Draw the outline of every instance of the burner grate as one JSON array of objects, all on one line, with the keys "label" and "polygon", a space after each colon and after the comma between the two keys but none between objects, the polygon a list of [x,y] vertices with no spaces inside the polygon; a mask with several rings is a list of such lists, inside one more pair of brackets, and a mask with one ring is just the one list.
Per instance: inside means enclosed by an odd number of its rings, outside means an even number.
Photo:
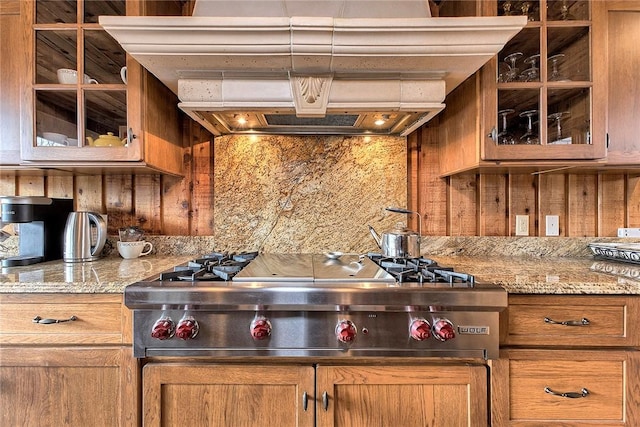
[{"label": "burner grate", "polygon": [[174,271],[161,273],[159,280],[176,281],[229,281],[253,259],[258,256],[258,252],[250,252],[234,254],[214,252],[192,260],[188,262],[186,266],[178,266],[174,268]]},{"label": "burner grate", "polygon": [[422,257],[418,258],[399,258],[385,257],[380,254],[370,253],[367,256],[395,278],[400,283],[406,282],[423,283],[441,283],[448,284],[452,286],[462,286],[473,287],[475,284],[475,279],[473,275],[455,272],[452,268],[439,266],[437,262],[431,259]]}]

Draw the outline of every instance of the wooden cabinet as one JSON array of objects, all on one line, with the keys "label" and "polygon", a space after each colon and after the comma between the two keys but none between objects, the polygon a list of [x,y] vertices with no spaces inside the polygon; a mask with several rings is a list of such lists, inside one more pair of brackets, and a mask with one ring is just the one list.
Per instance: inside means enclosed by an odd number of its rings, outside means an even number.
[{"label": "wooden cabinet", "polygon": [[487,421],[487,370],[485,365],[449,365],[371,366],[251,365],[220,365],[195,363],[148,363],[143,370],[143,422],[144,426],[179,425],[207,426],[216,425],[306,426],[351,426],[396,425],[421,427],[426,425],[469,426],[485,425]]},{"label": "wooden cabinet", "polygon": [[[139,424],[138,402],[139,374],[138,362],[131,354],[130,319],[121,302],[122,295],[79,295],[0,294],[0,390],[0,425],[15,426],[21,425],[122,426],[135,426]],[[63,322],[55,323],[48,320],[58,320]]]},{"label": "wooden cabinet", "polygon": [[606,296],[558,296],[510,295],[508,308],[501,316],[501,358],[491,362],[492,426],[532,426],[543,425],[582,426],[587,425],[610,426],[634,426],[640,424],[640,398],[636,390],[640,385],[640,336],[635,325],[640,314],[640,305],[638,297]]},{"label": "wooden cabinet", "polygon": [[599,91],[598,99],[606,98],[606,130],[608,137],[608,145],[607,164],[612,166],[621,165],[636,165],[640,163],[640,120],[640,81],[637,74],[640,69],[640,55],[638,48],[640,41],[640,0],[617,0],[611,1],[594,2],[594,51],[601,52],[598,56],[599,60],[593,65],[603,69],[600,71],[608,77],[601,86],[594,88]]},{"label": "wooden cabinet", "polygon": [[24,42],[26,59],[12,71],[22,75],[21,104],[14,107],[20,109],[21,133],[21,164],[25,166],[105,173],[147,172],[181,175],[183,162],[182,139],[182,115],[178,109],[175,95],[127,55],[117,42],[104,31],[97,22],[100,15],[181,14],[180,3],[114,0],[99,2],[82,0],[63,2],[29,0],[20,3],[22,38]]},{"label": "wooden cabinet", "polygon": [[600,88],[606,84],[607,76],[600,61],[592,61],[605,55],[595,37],[600,11],[592,0],[539,0],[533,1],[499,0],[477,2],[475,13],[483,15],[527,14],[531,19],[526,27],[508,43],[498,56],[450,94],[445,101],[447,105],[440,118],[440,158],[442,175],[448,175],[473,170],[505,168],[552,169],[556,167],[599,167],[607,155],[605,126],[606,100]]}]

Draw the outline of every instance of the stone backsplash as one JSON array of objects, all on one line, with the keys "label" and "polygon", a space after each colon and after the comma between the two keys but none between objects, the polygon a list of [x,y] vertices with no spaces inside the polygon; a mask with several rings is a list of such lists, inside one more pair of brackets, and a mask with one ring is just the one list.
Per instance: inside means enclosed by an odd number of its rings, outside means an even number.
[{"label": "stone backsplash", "polygon": [[407,207],[407,156],[406,139],[401,137],[289,136],[262,136],[258,137],[233,135],[214,139],[214,200],[212,208],[214,213],[213,238],[218,248],[231,251],[244,250],[258,250],[266,252],[303,253],[332,251],[361,252],[375,249],[375,244],[367,227],[368,223],[380,230],[392,229],[398,221],[406,222],[406,215],[390,213],[383,209],[388,206]]}]

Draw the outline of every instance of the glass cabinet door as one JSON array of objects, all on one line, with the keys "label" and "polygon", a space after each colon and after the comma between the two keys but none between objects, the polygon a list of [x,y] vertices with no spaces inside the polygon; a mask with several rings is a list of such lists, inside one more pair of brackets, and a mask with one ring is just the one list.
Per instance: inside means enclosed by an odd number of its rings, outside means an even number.
[{"label": "glass cabinet door", "polygon": [[569,159],[591,159],[605,157],[604,140],[598,140],[594,146],[592,117],[591,34],[591,3],[587,0],[498,0],[497,5],[497,15],[528,15],[528,25],[508,43],[498,56],[495,77],[497,100],[497,112],[493,128],[484,143],[483,156],[484,160]]},{"label": "glass cabinet door", "polygon": [[[97,22],[100,15],[126,15],[126,0],[97,1],[87,0],[32,0],[34,18],[31,31],[33,43],[33,56],[32,113],[33,128],[30,136],[31,144],[22,153],[26,160],[85,160],[89,161],[130,159],[122,151],[128,145],[127,104],[126,54],[117,42],[104,32]],[[113,157],[106,148],[121,152]]]}]

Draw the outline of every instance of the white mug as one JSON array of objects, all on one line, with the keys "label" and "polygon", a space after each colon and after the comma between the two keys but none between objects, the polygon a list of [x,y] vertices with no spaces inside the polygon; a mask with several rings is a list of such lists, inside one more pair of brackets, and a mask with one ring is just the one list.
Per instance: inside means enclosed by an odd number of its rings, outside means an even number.
[{"label": "white mug", "polygon": [[127,67],[125,66],[121,68],[120,72],[120,76],[124,84],[127,84]]},{"label": "white mug", "polygon": [[[141,256],[147,255],[152,252],[153,246],[150,242],[142,241],[137,241],[127,242],[117,241],[117,247],[118,251],[121,256],[126,259],[132,259],[137,258]],[[147,250],[144,249],[148,246]]]},{"label": "white mug", "polygon": [[[57,69],[57,76],[59,83],[64,84],[77,84],[77,71],[72,69]],[[98,84],[98,81],[85,74],[83,79],[84,84]]]}]

